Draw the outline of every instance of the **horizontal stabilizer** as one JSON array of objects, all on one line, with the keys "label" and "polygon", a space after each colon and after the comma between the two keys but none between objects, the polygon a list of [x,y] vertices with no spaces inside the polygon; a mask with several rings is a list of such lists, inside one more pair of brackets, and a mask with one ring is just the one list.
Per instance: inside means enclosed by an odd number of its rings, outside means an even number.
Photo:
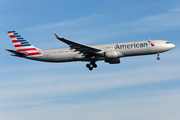
[{"label": "horizontal stabilizer", "polygon": [[5,49],[13,54],[10,55],[22,57],[26,57],[28,54],[29,53],[23,52],[24,53],[16,51],[8,49]]}]

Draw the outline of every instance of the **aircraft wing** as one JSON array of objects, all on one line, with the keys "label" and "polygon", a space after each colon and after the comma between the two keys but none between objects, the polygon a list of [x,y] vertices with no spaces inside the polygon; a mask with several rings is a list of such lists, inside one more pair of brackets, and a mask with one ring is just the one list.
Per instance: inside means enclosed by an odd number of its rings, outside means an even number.
[{"label": "aircraft wing", "polygon": [[98,52],[103,51],[101,49],[89,46],[82,44],[69,40],[66,39],[59,36],[59,35],[55,33],[53,34],[57,37],[56,38],[63,42],[67,44],[72,48],[70,49],[75,49],[76,51],[80,51],[79,52],[84,54],[85,56],[91,54],[96,54]]}]

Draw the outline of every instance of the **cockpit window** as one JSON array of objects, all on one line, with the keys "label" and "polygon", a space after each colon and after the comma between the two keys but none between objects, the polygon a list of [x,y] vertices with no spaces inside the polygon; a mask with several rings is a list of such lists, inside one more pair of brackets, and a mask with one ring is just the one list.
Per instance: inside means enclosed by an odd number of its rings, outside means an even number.
[{"label": "cockpit window", "polygon": [[170,44],[170,42],[166,42],[166,44]]}]

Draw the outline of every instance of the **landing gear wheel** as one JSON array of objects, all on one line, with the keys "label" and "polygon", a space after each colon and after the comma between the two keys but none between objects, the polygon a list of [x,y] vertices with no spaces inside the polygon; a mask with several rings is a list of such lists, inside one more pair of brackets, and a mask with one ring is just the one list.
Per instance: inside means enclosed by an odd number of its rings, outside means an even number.
[{"label": "landing gear wheel", "polygon": [[93,67],[96,68],[97,66],[97,64],[93,64]]},{"label": "landing gear wheel", "polygon": [[89,70],[92,71],[93,69],[93,67],[89,67]]},{"label": "landing gear wheel", "polygon": [[90,64],[86,64],[86,67],[89,68],[90,68]]},{"label": "landing gear wheel", "polygon": [[97,68],[97,64],[95,62],[97,61],[91,61],[90,64],[86,64],[86,67],[89,68],[90,72],[91,70],[92,72],[93,68]]},{"label": "landing gear wheel", "polygon": [[157,60],[160,60],[160,57],[157,57]]},{"label": "landing gear wheel", "polygon": [[157,55],[157,60],[160,60],[160,56],[159,58],[160,54],[159,52]]}]

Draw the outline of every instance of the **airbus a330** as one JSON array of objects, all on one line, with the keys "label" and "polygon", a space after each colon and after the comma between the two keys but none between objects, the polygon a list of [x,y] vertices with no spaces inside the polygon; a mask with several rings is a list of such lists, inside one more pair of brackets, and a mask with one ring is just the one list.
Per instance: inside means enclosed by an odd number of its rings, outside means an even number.
[{"label": "airbus a330", "polygon": [[120,62],[120,58],[122,57],[135,56],[144,55],[157,54],[157,60],[159,60],[160,59],[159,54],[163,52],[170,50],[175,47],[175,45],[165,40],[150,40],[136,41],[130,42],[114,43],[110,44],[92,45],[93,46],[86,45],[69,40],[61,37],[57,34],[56,33],[54,34],[57,39],[67,44],[69,47],[66,48],[48,49],[43,50],[35,47],[31,44],[15,31],[8,31],[8,33],[16,49],[16,50],[5,49],[13,54],[10,55],[29,59],[47,62],[64,62],[81,61],[85,61],[90,62],[85,66],[90,70],[94,70],[92,69],[97,67],[97,66],[96,62],[102,60],[110,64],[119,64]]}]

